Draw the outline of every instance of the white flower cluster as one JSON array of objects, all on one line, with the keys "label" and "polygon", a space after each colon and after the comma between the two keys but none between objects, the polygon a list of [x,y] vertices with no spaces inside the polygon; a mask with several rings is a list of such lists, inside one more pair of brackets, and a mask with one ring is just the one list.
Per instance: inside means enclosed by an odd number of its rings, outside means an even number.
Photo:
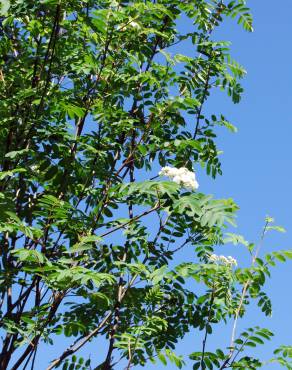
[{"label": "white flower cluster", "polygon": [[130,26],[131,27],[138,30],[139,29],[141,29],[141,26],[139,25],[140,24],[134,21],[131,21],[129,22],[125,25],[118,27],[118,30],[122,31],[126,31],[126,28],[127,30]]},{"label": "white flower cluster", "polygon": [[225,265],[232,266],[232,265],[237,266],[237,261],[231,256],[225,257],[227,256],[221,255],[219,256],[215,254],[211,254],[213,255],[210,255],[209,260],[211,262],[217,263],[221,263]]},{"label": "white flower cluster", "polygon": [[160,176],[166,176],[170,178],[175,182],[186,188],[190,189],[195,190],[199,187],[199,185],[196,179],[195,173],[190,171],[186,168],[185,167],[177,168],[166,166],[167,167],[163,167],[159,173]]}]

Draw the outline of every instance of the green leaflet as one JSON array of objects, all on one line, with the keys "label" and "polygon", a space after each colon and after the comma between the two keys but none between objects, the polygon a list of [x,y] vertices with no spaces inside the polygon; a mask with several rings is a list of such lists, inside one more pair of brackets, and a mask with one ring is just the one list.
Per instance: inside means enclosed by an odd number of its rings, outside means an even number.
[{"label": "green leaflet", "polygon": [[103,239],[98,236],[94,235],[90,235],[82,237],[81,237],[78,243],[74,244],[68,251],[68,253],[72,253],[81,252],[85,250],[89,250],[95,247],[96,245],[96,243],[100,243],[102,240]]}]

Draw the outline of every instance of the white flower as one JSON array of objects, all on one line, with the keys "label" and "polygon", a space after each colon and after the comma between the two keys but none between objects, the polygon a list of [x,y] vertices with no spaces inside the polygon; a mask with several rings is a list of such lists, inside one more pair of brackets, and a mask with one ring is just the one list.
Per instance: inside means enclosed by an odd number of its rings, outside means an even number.
[{"label": "white flower", "polygon": [[237,262],[236,259],[231,256],[225,257],[227,256],[221,255],[219,256],[215,254],[213,254],[209,256],[209,261],[212,263],[220,263],[227,266],[233,266],[231,265],[237,266]]},{"label": "white flower", "polygon": [[229,261],[225,256],[221,255],[219,257],[220,262],[225,265],[228,265],[229,263]]},{"label": "white flower", "polygon": [[126,25],[118,27],[118,30],[123,31],[124,31],[130,27],[131,27],[138,30],[138,29],[142,29],[141,28],[140,24],[134,21],[131,21],[126,24]]},{"label": "white flower", "polygon": [[128,24],[132,27],[138,29],[142,28],[141,27],[137,22],[133,21],[132,21]]},{"label": "white flower", "polygon": [[226,257],[228,258],[229,264],[236,266],[237,266],[237,262],[236,259],[231,256]]},{"label": "white flower", "polygon": [[166,176],[170,178],[175,182],[184,187],[189,189],[196,190],[199,186],[198,182],[196,181],[196,177],[194,172],[190,171],[186,168],[185,167],[177,168],[166,166],[167,167],[163,167],[159,173],[160,176]]},{"label": "white flower", "polygon": [[209,256],[210,263],[211,262],[217,262],[218,260],[218,256],[215,254],[213,254]]}]

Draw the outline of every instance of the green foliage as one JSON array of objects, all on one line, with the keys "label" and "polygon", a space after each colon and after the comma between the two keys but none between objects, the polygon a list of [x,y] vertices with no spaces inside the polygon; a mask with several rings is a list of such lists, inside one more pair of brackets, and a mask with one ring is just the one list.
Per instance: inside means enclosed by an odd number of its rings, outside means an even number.
[{"label": "green foliage", "polygon": [[[225,91],[234,103],[239,103],[243,90],[239,81],[246,73],[243,67],[231,58],[229,42],[212,40],[213,31],[228,17],[234,18],[248,31],[252,31],[252,18],[244,1],[166,0],[153,1],[77,0],[1,1],[0,52],[0,159],[1,305],[0,318],[2,345],[0,369],[37,368],[38,345],[54,345],[55,335],[66,337],[71,343],[68,348],[56,347],[56,359],[47,364],[47,369],[82,370],[92,368],[104,370],[147,366],[149,362],[182,368],[186,362],[176,351],[176,345],[190,330],[203,334],[203,345],[189,356],[194,369],[231,368],[254,369],[263,364],[249,351],[272,336],[268,329],[250,328],[237,337],[234,328],[231,346],[227,342],[214,352],[207,351],[206,346],[215,326],[230,321],[236,325],[253,299],[268,317],[273,305],[263,289],[271,267],[292,257],[291,251],[274,251],[261,258],[254,244],[247,242],[242,236],[223,232],[234,223],[237,207],[232,199],[217,199],[168,179],[157,178],[160,167],[186,168],[191,171],[200,166],[213,178],[222,173],[216,139],[219,126],[236,133],[236,128],[221,112],[205,113],[204,104],[215,88]],[[236,267],[234,258],[214,255],[214,249],[225,243],[241,244],[253,258],[249,267]],[[92,341],[98,348],[106,343],[105,351],[98,351],[98,357],[76,357],[76,352]],[[282,346],[274,360],[287,367],[290,351]],[[192,57],[176,53],[176,44],[192,45]],[[284,231],[267,218],[263,236],[268,230]],[[186,18],[192,26],[184,33],[178,31],[180,22]],[[180,263],[176,262],[178,253],[185,255]]]},{"label": "green foliage", "polygon": [[276,355],[277,356],[269,361],[272,363],[277,363],[282,366],[289,370],[291,370],[292,368],[292,360],[291,362],[292,356],[292,346],[282,345],[274,351],[274,355]]},{"label": "green foliage", "polygon": [[74,354],[71,359],[71,361],[67,360],[64,363],[62,370],[85,370],[89,369],[91,364],[91,360],[89,359],[85,361],[83,357],[79,357],[79,360]]}]

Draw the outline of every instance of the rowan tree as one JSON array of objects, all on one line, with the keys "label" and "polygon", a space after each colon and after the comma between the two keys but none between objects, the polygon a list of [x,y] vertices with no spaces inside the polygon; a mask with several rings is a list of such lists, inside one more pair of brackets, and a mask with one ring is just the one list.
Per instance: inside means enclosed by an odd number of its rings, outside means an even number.
[{"label": "rowan tree", "polygon": [[[156,361],[158,368],[169,361],[182,368],[186,360],[175,352],[176,344],[190,331],[203,338],[202,345],[188,358],[194,369],[255,369],[264,365],[249,349],[271,338],[272,334],[267,328],[251,328],[240,334],[236,333],[237,323],[253,299],[265,315],[271,314],[271,303],[263,288],[274,262],[291,258],[291,251],[276,251],[260,259],[258,247],[231,233],[226,236],[228,224],[233,224],[237,205],[230,199],[214,199],[198,186],[200,179],[194,174],[200,166],[213,178],[222,173],[216,143],[217,128],[222,125],[233,132],[235,128],[221,112],[207,113],[205,103],[213,90],[221,89],[237,104],[243,91],[240,82],[246,71],[231,56],[228,42],[213,41],[214,31],[230,16],[247,31],[252,31],[252,18],[244,0],[155,0],[151,1],[79,0],[2,0],[0,34],[0,113],[0,148],[1,310],[1,339],[0,369],[7,369],[130,369]],[[237,266],[234,257],[214,254],[221,244],[241,243],[250,256],[250,267]],[[208,352],[208,342],[212,336],[212,328],[225,322],[233,322],[233,329],[225,343],[218,343],[216,351]],[[55,358],[45,363],[37,358],[39,346],[55,346]],[[289,368],[290,347],[281,347],[276,353],[275,361]],[[80,357],[78,350],[95,341],[102,344],[103,350]],[[72,342],[67,348],[55,344],[57,334]],[[180,44],[188,45],[190,52],[186,56],[177,51]],[[268,217],[262,234],[274,227]],[[183,255],[186,249],[193,252],[178,262],[177,254]],[[186,22],[185,30],[179,31],[178,22]]]}]

